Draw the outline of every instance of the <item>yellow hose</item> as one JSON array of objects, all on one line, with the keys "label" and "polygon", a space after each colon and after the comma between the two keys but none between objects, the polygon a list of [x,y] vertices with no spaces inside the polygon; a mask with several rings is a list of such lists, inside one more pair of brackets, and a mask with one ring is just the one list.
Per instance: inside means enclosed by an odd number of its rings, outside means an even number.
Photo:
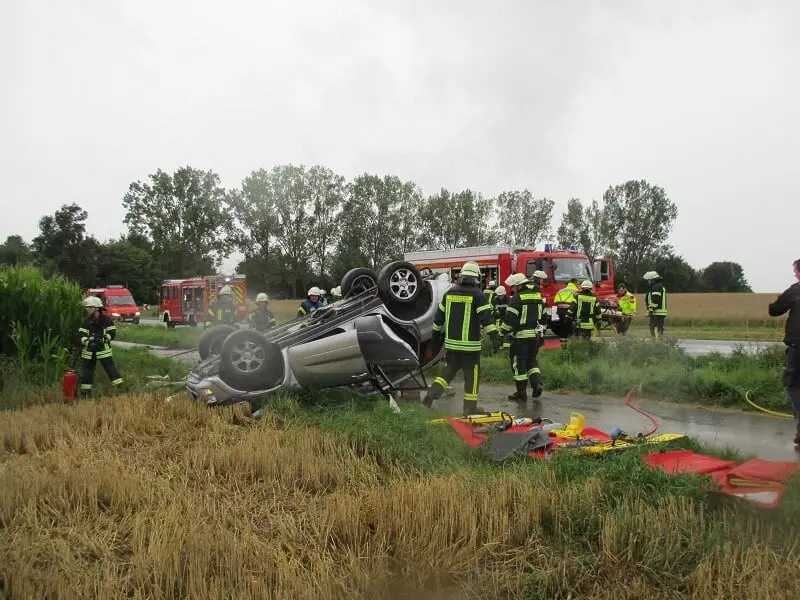
[{"label": "yellow hose", "polygon": [[762,407],[754,403],[749,397],[750,391],[748,390],[745,394],[745,400],[752,406],[758,410],[767,414],[781,418],[792,419],[793,421],[795,417],[791,414],[773,411]]}]

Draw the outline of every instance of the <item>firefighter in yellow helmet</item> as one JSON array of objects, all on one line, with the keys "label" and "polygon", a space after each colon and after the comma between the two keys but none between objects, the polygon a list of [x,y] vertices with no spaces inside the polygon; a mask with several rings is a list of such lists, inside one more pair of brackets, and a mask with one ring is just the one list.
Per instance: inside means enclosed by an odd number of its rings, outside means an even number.
[{"label": "firefighter in yellow helmet", "polygon": [[579,336],[585,338],[591,338],[594,331],[598,326],[601,318],[601,308],[596,295],[593,290],[593,286],[592,282],[588,280],[584,280],[581,284],[580,289],[575,302],[570,308],[570,318],[575,324]]},{"label": "firefighter in yellow helmet", "polygon": [[558,291],[554,296],[553,303],[559,323],[558,330],[562,349],[566,344],[568,339],[573,332],[574,324],[570,317],[570,309],[575,302],[579,291],[578,280],[575,278],[571,278],[565,287]]},{"label": "firefighter in yellow helmet", "polygon": [[527,402],[527,386],[530,381],[533,397],[538,398],[542,393],[541,375],[537,360],[541,339],[540,335],[544,303],[539,286],[527,278],[524,274],[518,273],[513,276],[512,283],[515,293],[509,303],[501,329],[506,334],[511,336],[511,358],[513,378],[516,386],[516,392],[510,395],[509,399],[522,403]]},{"label": "firefighter in yellow helmet", "polygon": [[83,304],[87,311],[87,317],[78,331],[81,346],[82,372],[80,383],[80,396],[89,396],[92,392],[94,373],[97,362],[100,362],[114,387],[121,385],[123,381],[112,355],[111,342],[116,336],[116,327],[112,319],[105,314],[105,308],[101,299],[94,296],[90,296],[84,299]]},{"label": "firefighter in yellow helmet", "polygon": [[492,318],[492,307],[487,301],[479,282],[481,275],[478,265],[471,261],[464,264],[461,270],[459,283],[446,291],[435,315],[433,327],[432,350],[437,355],[443,345],[446,352],[446,363],[440,376],[436,377],[428,391],[424,403],[427,407],[431,407],[434,401],[439,398],[457,373],[462,370],[464,377],[464,392],[463,411],[465,415],[484,411],[477,405],[480,376],[480,359],[482,348],[482,330],[490,335],[495,349],[500,345],[497,327]]}]

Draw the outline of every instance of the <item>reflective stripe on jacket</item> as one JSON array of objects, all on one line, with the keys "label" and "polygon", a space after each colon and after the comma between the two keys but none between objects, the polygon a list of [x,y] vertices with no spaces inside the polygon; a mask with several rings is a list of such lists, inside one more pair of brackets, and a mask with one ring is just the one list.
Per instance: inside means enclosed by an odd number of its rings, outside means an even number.
[{"label": "reflective stripe on jacket", "polygon": [[544,302],[542,298],[540,289],[537,285],[529,283],[522,288],[519,293],[515,294],[509,303],[501,329],[502,333],[511,333],[516,339],[529,339],[537,336],[536,329],[541,320],[544,307]]},{"label": "reflective stripe on jacket", "polygon": [[576,302],[570,308],[570,316],[577,322],[580,329],[594,329],[596,324],[601,319],[601,309],[596,295],[590,291],[581,291],[576,298]]},{"label": "reflective stripe on jacket", "polygon": [[[100,319],[96,320],[91,316],[86,319],[78,330],[81,347],[81,358],[87,359],[91,359],[93,355],[98,359],[108,358],[112,356],[112,352],[110,343],[116,336],[117,329],[113,320],[104,313],[101,313]],[[95,337],[100,343],[99,349],[95,351],[89,350],[89,342],[91,337]]]},{"label": "reflective stripe on jacket", "polygon": [[629,290],[618,299],[619,306],[621,311],[624,315],[629,316],[635,315],[637,306],[637,301],[635,295],[630,292]]},{"label": "reflective stripe on jacket", "polygon": [[481,289],[474,285],[458,284],[445,292],[434,319],[433,330],[444,334],[444,347],[450,351],[477,352],[482,351],[482,330],[487,333],[497,332],[497,327],[492,318],[492,308]]},{"label": "reflective stripe on jacket", "polygon": [[667,292],[662,283],[658,282],[651,284],[646,300],[648,311],[654,315],[659,316],[667,316]]}]

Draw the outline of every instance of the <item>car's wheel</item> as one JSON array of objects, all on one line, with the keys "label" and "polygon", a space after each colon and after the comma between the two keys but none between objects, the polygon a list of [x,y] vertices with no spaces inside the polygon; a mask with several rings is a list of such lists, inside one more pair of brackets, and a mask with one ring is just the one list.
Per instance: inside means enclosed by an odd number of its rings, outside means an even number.
[{"label": "car's wheel", "polygon": [[344,297],[353,296],[364,292],[370,289],[377,287],[378,278],[376,274],[373,270],[366,268],[354,268],[347,272],[342,279],[341,284],[341,292]]},{"label": "car's wheel", "polygon": [[246,391],[252,391],[271,388],[279,384],[283,376],[283,366],[280,348],[276,344],[269,342],[264,335],[254,330],[240,330],[227,337],[223,343],[221,353],[220,376],[227,384],[239,390]]},{"label": "car's wheel", "polygon": [[205,360],[210,356],[220,354],[223,343],[228,336],[237,329],[230,325],[221,324],[209,328],[202,333],[198,341],[198,350],[201,360]]},{"label": "car's wheel", "polygon": [[378,276],[378,287],[386,303],[413,304],[422,292],[423,286],[422,278],[418,269],[410,263],[402,261],[395,261],[382,268]]}]

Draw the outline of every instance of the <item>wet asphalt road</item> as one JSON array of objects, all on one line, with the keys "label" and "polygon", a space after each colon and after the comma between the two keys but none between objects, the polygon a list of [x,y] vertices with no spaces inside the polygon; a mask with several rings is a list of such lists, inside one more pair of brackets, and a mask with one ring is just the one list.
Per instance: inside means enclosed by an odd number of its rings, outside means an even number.
[{"label": "wet asphalt road", "polygon": [[[721,449],[734,448],[744,454],[771,460],[791,461],[800,460],[800,454],[795,448],[793,442],[795,427],[794,421],[749,412],[698,407],[690,404],[679,404],[639,399],[634,396],[631,404],[649,413],[659,422],[658,433],[678,433],[693,437],[710,446]],[[524,408],[506,398],[513,391],[511,386],[481,385],[479,406],[490,411],[504,411],[516,416],[545,417],[566,425],[569,421],[571,412],[580,412],[586,416],[586,425],[608,432],[615,426],[632,435],[649,432],[653,425],[647,418],[628,407],[622,398],[575,395],[559,395],[545,391],[535,404],[530,398]],[[460,415],[462,411],[463,384],[454,381],[452,392],[434,404],[434,409],[448,415]]]},{"label": "wet asphalt road", "polygon": [[[634,398],[633,404],[653,415],[659,423],[658,433],[681,433],[695,438],[708,445],[722,449],[728,447],[735,448],[744,454],[771,460],[800,461],[800,455],[793,445],[795,426],[794,421],[776,418],[765,414],[726,409],[719,409]],[[480,390],[480,406],[486,410],[507,412],[516,416],[547,417],[556,422],[568,423],[571,412],[576,411],[585,414],[587,425],[608,431],[616,426],[632,435],[646,432],[653,426],[648,419],[626,406],[623,398],[556,394],[546,391],[536,404],[530,399],[524,408],[506,398],[513,391],[511,386],[482,384]],[[434,408],[444,414],[461,415],[462,409],[463,382],[456,380],[448,394],[437,402]],[[716,351],[728,353],[736,346],[737,342],[686,340],[689,353],[697,355]],[[173,350],[150,345],[152,353],[182,361],[191,366],[200,361],[197,351]],[[738,342],[751,351],[762,344]],[[136,347],[136,344],[119,341],[114,344],[119,347]]]}]

